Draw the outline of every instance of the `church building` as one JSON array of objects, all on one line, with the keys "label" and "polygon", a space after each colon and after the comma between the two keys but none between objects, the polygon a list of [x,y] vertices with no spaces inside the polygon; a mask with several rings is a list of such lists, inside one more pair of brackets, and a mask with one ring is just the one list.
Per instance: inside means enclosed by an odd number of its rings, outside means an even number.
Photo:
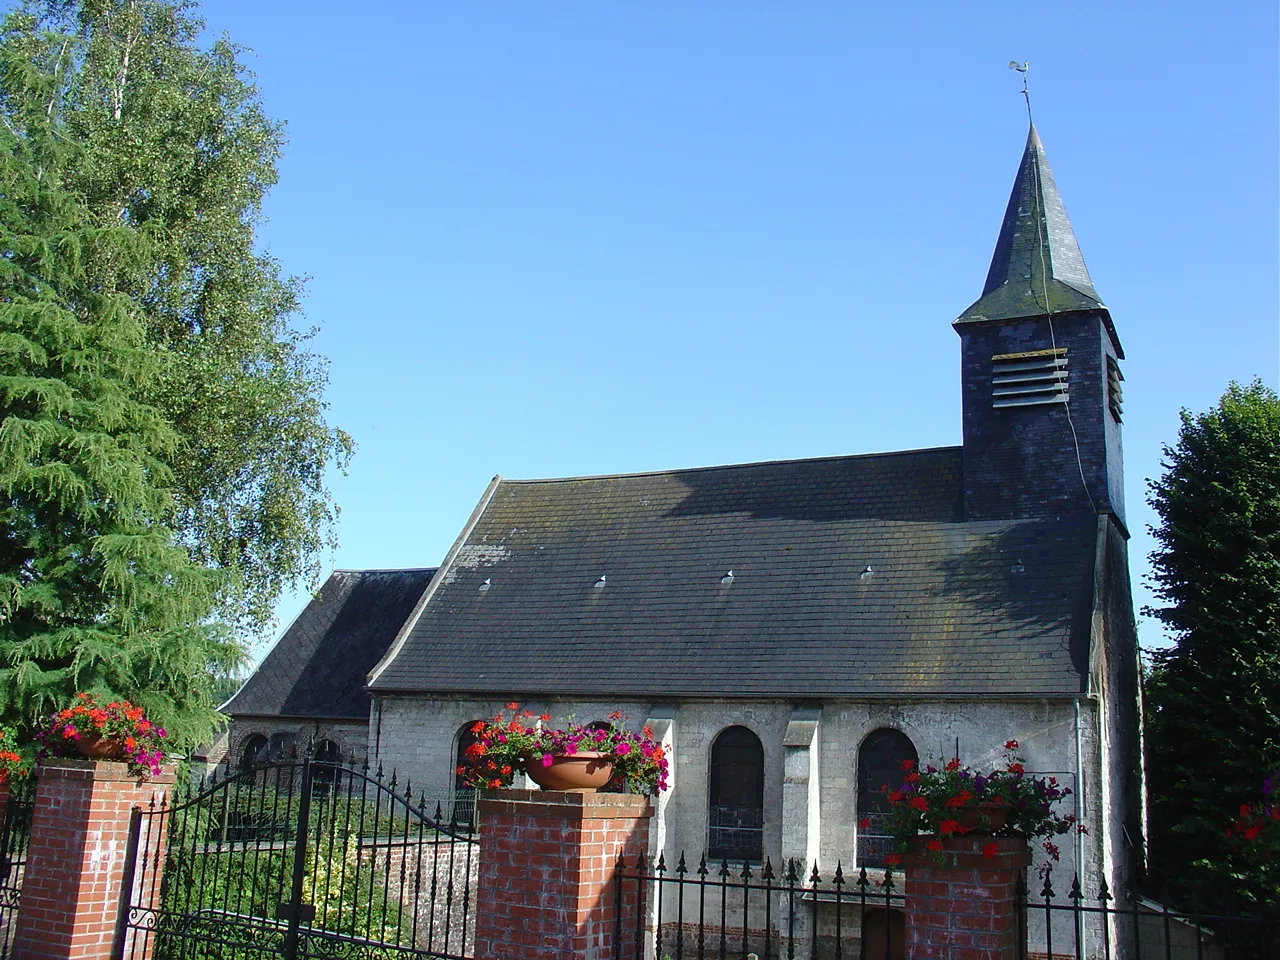
[{"label": "church building", "polygon": [[1007,739],[1019,740],[1030,772],[1055,776],[1073,789],[1072,804],[1090,832],[1065,843],[1059,875],[1078,872],[1090,891],[1104,875],[1114,889],[1142,866],[1144,830],[1138,656],[1129,575],[1122,469],[1121,345],[1111,315],[1093,286],[1034,126],[1029,135],[981,296],[951,324],[961,340],[962,444],[936,449],[551,480],[494,479],[380,663],[370,673],[369,755],[437,796],[449,796],[469,725],[514,701],[563,721],[597,721],[620,709],[630,727],[652,726],[672,755],[672,788],[656,804],[653,854],[754,861],[796,858],[829,869],[883,864],[884,783],[897,783],[902,759],[995,766]]}]

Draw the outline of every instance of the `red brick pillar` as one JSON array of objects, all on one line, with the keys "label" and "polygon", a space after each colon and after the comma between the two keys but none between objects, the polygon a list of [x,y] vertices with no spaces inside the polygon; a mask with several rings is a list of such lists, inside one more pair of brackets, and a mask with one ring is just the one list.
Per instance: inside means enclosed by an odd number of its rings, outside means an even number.
[{"label": "red brick pillar", "polygon": [[502,790],[479,802],[479,871],[476,910],[475,960],[616,960],[615,933],[620,915],[626,935],[633,938],[636,922],[642,922],[642,894],[637,883],[626,883],[621,904],[616,903],[615,873],[620,855],[631,863],[648,854],[651,807],[646,796],[516,790]]},{"label": "red brick pillar", "polygon": [[923,852],[913,852],[902,860],[905,871],[905,904],[908,960],[1013,960],[1017,957],[1018,939],[1026,934],[1020,928],[1016,886],[1032,859],[1027,842],[1023,839],[970,836],[943,840],[942,864]]},{"label": "red brick pillar", "polygon": [[0,828],[2,828],[5,822],[5,816],[10,793],[10,787],[7,780],[0,778]]},{"label": "red brick pillar", "polygon": [[[126,764],[115,762],[60,759],[40,763],[16,931],[14,957],[18,960],[53,958],[60,960],[107,960],[111,952],[117,921],[122,877],[132,809],[165,799],[175,779],[172,770],[142,781],[130,775]],[[163,856],[161,831],[156,834],[149,849],[138,853],[156,862]]]}]

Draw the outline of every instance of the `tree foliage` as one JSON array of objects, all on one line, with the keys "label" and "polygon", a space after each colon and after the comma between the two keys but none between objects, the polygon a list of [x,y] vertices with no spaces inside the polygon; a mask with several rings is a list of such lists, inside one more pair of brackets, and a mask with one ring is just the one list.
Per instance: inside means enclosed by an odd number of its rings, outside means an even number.
[{"label": "tree foliage", "polygon": [[63,173],[65,184],[100,222],[119,221],[147,235],[151,264],[115,281],[138,307],[148,343],[165,368],[149,385],[148,399],[173,426],[179,448],[170,461],[178,510],[173,523],[195,560],[220,572],[216,607],[221,618],[251,632],[269,625],[274,604],[285,587],[318,574],[317,556],[330,543],[336,511],[324,484],[327,468],[346,465],[351,439],[325,422],[326,366],[289,322],[299,307],[301,284],[254,244],[265,193],[277,180],[276,163],[283,145],[282,125],[269,119],[236,47],[224,38],[203,49],[197,42],[202,25],[186,5],[149,0],[32,0],[6,19],[1,40],[5,64],[3,113],[20,132],[44,111],[57,126],[58,135],[81,147]]},{"label": "tree foliage", "polygon": [[1218,909],[1229,889],[1237,908],[1280,916],[1280,865],[1253,859],[1226,834],[1243,804],[1262,800],[1262,781],[1280,766],[1280,397],[1256,380],[1247,387],[1232,383],[1216,408],[1198,416],[1184,410],[1177,446],[1166,449],[1166,474],[1150,484],[1150,501],[1160,518],[1153,561],[1155,594],[1170,605],[1149,611],[1166,624],[1177,646],[1156,653],[1147,686],[1147,736],[1153,868],[1176,894],[1204,908]]},{"label": "tree foliage", "polygon": [[318,552],[330,537],[335,510],[324,483],[328,467],[345,464],[351,441],[324,421],[325,366],[290,325],[301,285],[254,245],[264,192],[275,182],[282,128],[264,116],[256,90],[230,42],[198,47],[200,24],[185,7],[151,0],[33,0],[6,16],[0,28],[0,554],[0,719],[27,729],[79,689],[131,698],[186,747],[207,736],[216,720],[214,678],[234,673],[244,656],[232,633],[264,627],[282,588],[314,573]]}]

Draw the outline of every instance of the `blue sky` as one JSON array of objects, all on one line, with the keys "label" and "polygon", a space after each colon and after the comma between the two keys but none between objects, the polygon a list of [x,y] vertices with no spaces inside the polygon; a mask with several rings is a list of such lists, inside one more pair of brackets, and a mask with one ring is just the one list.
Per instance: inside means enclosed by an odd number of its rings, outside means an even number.
[{"label": "blue sky", "polygon": [[[1130,3],[547,2],[353,4],[218,0],[203,7],[209,28],[249,47],[269,114],[287,121],[289,143],[260,237],[288,271],[309,276],[305,319],[321,328],[314,346],[331,359],[330,416],[360,444],[349,475],[332,481],[343,512],[333,565],[350,568],[437,565],[492,477],[569,476],[952,445],[960,441],[959,341],[949,322],[979,295],[1027,130],[1013,59],[1028,60],[1037,125],[1097,289],[1110,308],[1124,346],[1126,481],[1135,576],[1144,577],[1150,541],[1144,481],[1160,472],[1161,444],[1175,441],[1180,407],[1207,409],[1232,379],[1280,381],[1280,326],[1277,321],[1277,14],[1274,2]],[[284,623],[306,602],[300,590],[279,605]],[[1158,643],[1161,631],[1145,622],[1143,643]]]}]

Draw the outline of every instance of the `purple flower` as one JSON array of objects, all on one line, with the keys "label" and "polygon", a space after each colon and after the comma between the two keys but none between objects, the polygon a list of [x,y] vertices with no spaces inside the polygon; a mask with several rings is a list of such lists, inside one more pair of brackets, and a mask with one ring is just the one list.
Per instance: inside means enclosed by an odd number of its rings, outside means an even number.
[{"label": "purple flower", "polygon": [[631,751],[631,746],[627,743],[623,742],[618,744],[615,749],[615,754],[618,756],[624,756]]}]

